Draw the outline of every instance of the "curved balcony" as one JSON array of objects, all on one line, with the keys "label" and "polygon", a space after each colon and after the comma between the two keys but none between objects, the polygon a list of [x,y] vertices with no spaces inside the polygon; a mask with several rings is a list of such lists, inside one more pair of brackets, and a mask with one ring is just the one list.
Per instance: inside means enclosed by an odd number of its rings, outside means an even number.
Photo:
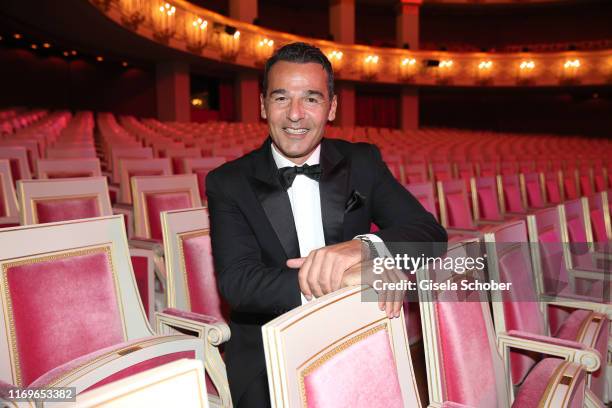
[{"label": "curved balcony", "polygon": [[400,49],[340,44],[334,42],[298,36],[266,29],[232,19],[196,6],[184,0],[175,0],[171,3],[157,0],[88,0],[110,19],[139,35],[173,48],[209,59],[225,62],[248,68],[260,68],[275,48],[291,42],[300,41],[314,44],[323,50],[332,61],[337,79],[343,80],[433,86],[491,86],[495,87],[522,86],[595,85],[612,83],[612,50],[586,51],[573,51],[549,53],[466,53],[435,51],[412,51]]}]

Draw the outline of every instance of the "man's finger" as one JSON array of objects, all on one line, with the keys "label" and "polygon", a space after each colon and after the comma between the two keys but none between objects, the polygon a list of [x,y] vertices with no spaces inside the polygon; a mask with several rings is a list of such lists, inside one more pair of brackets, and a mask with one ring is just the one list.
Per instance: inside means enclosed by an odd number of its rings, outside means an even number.
[{"label": "man's finger", "polygon": [[307,258],[305,257],[301,257],[303,258],[298,258],[288,259],[286,263],[286,265],[290,268],[292,268],[297,269],[302,267]]},{"label": "man's finger", "polygon": [[313,295],[316,297],[319,297],[324,295],[319,282],[322,267],[325,256],[325,251],[321,250],[315,250],[312,263],[308,272],[307,280]]},{"label": "man's finger", "polygon": [[312,300],[312,291],[308,282],[308,278],[311,264],[314,256],[314,252],[311,252],[302,265],[298,273],[298,279],[301,291],[304,295],[307,300]]}]

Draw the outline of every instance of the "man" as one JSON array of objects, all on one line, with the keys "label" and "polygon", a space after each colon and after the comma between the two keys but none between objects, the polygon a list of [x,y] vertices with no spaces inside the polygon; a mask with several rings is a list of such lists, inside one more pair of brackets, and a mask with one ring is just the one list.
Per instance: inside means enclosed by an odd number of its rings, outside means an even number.
[{"label": "man", "polygon": [[[364,249],[373,250],[371,242],[446,242],[446,232],[412,195],[393,178],[375,146],[363,143],[354,144],[337,140],[323,139],[325,124],[335,118],[337,99],[333,90],[333,71],[329,61],[319,49],[302,43],[292,43],[281,48],[266,62],[261,98],[261,117],[268,121],[270,137],[260,148],[235,161],[228,163],[209,174],[206,183],[211,223],[212,247],[220,292],[232,309],[230,320],[231,338],[224,351],[233,403],[240,408],[270,406],[261,331],[263,324],[309,300],[340,288],[346,270],[362,261]],[[380,302],[390,317],[398,315],[402,302]],[[367,236],[373,221],[381,230]]]}]

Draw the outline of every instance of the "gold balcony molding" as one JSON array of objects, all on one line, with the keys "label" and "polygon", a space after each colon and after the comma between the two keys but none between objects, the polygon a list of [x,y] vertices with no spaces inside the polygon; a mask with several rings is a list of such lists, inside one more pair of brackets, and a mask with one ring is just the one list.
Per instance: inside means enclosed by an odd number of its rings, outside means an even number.
[{"label": "gold balcony molding", "polygon": [[110,19],[137,34],[170,47],[209,59],[226,62],[248,68],[261,69],[261,65],[274,49],[291,42],[300,41],[314,44],[325,52],[332,62],[338,80],[421,85],[470,86],[526,86],[599,85],[612,83],[612,50],[558,52],[554,53],[466,53],[435,51],[412,51],[400,49],[341,44],[329,41],[303,37],[267,29],[235,20],[196,6],[184,0],[165,1],[155,0],[87,0]]}]

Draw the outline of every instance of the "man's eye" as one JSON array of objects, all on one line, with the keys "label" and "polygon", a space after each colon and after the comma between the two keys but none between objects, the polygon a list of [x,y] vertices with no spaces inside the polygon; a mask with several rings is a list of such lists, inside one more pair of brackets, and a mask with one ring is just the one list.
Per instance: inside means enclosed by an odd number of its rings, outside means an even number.
[{"label": "man's eye", "polygon": [[275,98],[275,101],[278,102],[283,102],[287,100],[287,98],[282,96]]},{"label": "man's eye", "polygon": [[319,103],[319,100],[317,98],[309,97],[311,98],[307,98],[307,102],[312,103]]}]

